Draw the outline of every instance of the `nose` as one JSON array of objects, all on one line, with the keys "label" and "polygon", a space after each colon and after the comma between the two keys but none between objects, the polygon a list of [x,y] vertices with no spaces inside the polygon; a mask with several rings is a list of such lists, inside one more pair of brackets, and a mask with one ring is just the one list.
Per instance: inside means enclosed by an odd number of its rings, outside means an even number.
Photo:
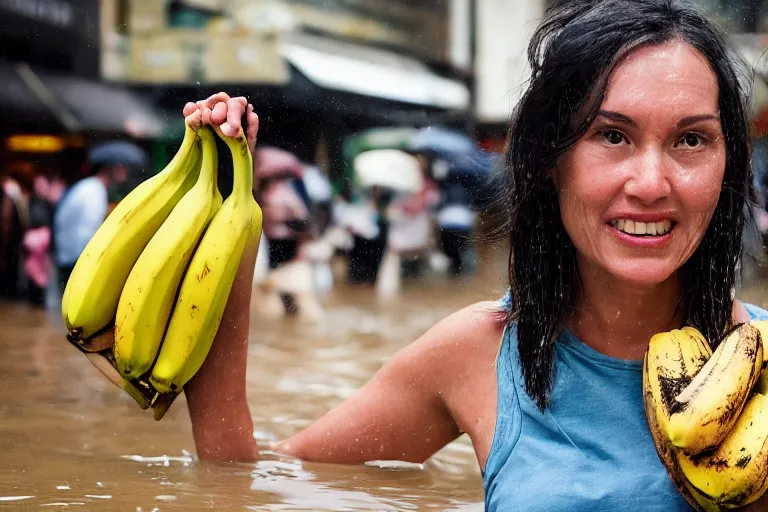
[{"label": "nose", "polygon": [[654,204],[668,197],[671,193],[670,172],[669,168],[670,164],[664,152],[655,148],[649,148],[644,151],[637,153],[630,164],[631,168],[629,175],[624,187],[625,193],[630,196],[645,204]]}]

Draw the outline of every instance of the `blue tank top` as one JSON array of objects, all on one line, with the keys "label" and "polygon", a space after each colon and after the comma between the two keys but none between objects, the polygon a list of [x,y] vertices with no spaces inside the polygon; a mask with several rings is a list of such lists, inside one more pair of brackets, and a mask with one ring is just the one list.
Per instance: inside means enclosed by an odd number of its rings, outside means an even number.
[{"label": "blue tank top", "polygon": [[[693,510],[673,485],[657,455],[645,418],[642,393],[642,361],[617,359],[600,353],[583,343],[567,330],[559,337],[555,351],[555,377],[550,406],[543,414],[525,391],[517,351],[517,327],[514,323],[505,332],[497,362],[498,406],[494,438],[483,475],[486,511],[545,512],[609,512],[639,510],[646,512],[672,512]],[[768,312],[752,305],[746,305],[752,319],[768,319]],[[508,298],[501,303],[508,308]]]}]

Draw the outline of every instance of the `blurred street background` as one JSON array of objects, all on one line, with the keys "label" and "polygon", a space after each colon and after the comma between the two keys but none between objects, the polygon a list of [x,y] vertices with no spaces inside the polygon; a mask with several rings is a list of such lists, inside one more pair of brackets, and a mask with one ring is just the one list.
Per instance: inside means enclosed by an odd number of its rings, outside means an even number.
[{"label": "blurred street background", "polygon": [[[454,309],[505,293],[507,247],[485,239],[504,222],[492,213],[503,171],[506,124],[526,77],[525,46],[536,23],[549,5],[541,0],[0,0],[0,330],[0,454],[0,507],[78,506],[114,510],[193,510],[200,508],[271,510],[482,510],[482,484],[468,439],[462,438],[445,448],[426,467],[346,468],[304,464],[268,454],[258,465],[191,464],[193,445],[183,396],[160,424],[141,414],[130,397],[111,385],[66,341],[58,309],[63,286],[84,245],[116,203],[166,165],[182,141],[184,104],[220,91],[248,97],[261,121],[255,160],[254,194],[264,211],[264,231],[254,277],[248,393],[262,447],[305,426],[357,389],[394,353]],[[753,72],[754,228],[745,233],[745,253],[738,297],[768,307],[768,273],[763,266],[768,219],[765,209],[768,155],[768,0],[697,0],[727,31]],[[231,185],[222,171],[221,191]]]}]

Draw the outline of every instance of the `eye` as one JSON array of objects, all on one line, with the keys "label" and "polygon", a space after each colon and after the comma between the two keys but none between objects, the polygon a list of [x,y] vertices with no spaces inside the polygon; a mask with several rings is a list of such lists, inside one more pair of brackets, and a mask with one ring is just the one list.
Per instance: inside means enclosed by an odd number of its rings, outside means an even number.
[{"label": "eye", "polygon": [[614,145],[618,145],[626,141],[626,137],[620,132],[616,130],[611,129],[607,129],[600,132],[600,134],[609,144]]},{"label": "eye", "polygon": [[700,146],[704,143],[704,139],[701,135],[694,133],[688,133],[679,140],[678,145],[684,144],[690,148],[696,148]]}]

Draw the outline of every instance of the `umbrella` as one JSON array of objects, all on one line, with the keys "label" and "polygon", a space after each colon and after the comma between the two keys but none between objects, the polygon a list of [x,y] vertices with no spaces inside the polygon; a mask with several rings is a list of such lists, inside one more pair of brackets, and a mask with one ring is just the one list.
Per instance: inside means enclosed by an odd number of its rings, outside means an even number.
[{"label": "umbrella", "polygon": [[467,153],[472,153],[478,150],[474,141],[464,134],[456,131],[438,127],[428,127],[420,130],[415,133],[410,140],[408,150],[415,153],[422,153],[429,154],[433,156],[446,157]]},{"label": "umbrella", "polygon": [[448,187],[453,184],[461,184],[466,190],[472,205],[480,209],[486,207],[493,197],[495,185],[491,181],[494,171],[499,169],[502,161],[502,156],[496,153],[487,152],[476,149],[469,153],[456,155],[448,160],[438,159],[433,165],[433,173],[436,179]]},{"label": "umbrella", "polygon": [[394,149],[407,150],[411,139],[417,130],[411,127],[380,127],[369,129],[358,133],[345,139],[343,145],[342,151],[343,159],[343,179],[351,179],[354,172],[354,167],[353,162],[356,156],[367,151],[382,149]]},{"label": "umbrella", "polygon": [[379,186],[405,192],[417,192],[423,188],[423,177],[420,162],[413,156],[399,150],[389,149],[367,151],[354,158],[354,168],[356,176],[361,186],[366,187]]},{"label": "umbrella", "polygon": [[148,155],[145,151],[135,144],[127,141],[108,141],[95,146],[89,151],[87,159],[89,165],[93,167],[106,166],[116,166],[121,165],[127,168],[140,169],[147,169],[149,166],[149,159]]},{"label": "umbrella", "polygon": [[266,179],[286,175],[289,177],[302,178],[304,166],[295,155],[287,151],[274,147],[260,147],[255,150],[254,155],[254,159],[257,163],[255,170],[255,175],[257,179]]},{"label": "umbrella", "polygon": [[404,150],[408,149],[411,139],[417,132],[416,128],[404,127],[382,128],[373,128],[362,132],[345,140],[343,149],[344,157],[350,162],[359,154],[367,151],[379,149],[397,149]]}]

